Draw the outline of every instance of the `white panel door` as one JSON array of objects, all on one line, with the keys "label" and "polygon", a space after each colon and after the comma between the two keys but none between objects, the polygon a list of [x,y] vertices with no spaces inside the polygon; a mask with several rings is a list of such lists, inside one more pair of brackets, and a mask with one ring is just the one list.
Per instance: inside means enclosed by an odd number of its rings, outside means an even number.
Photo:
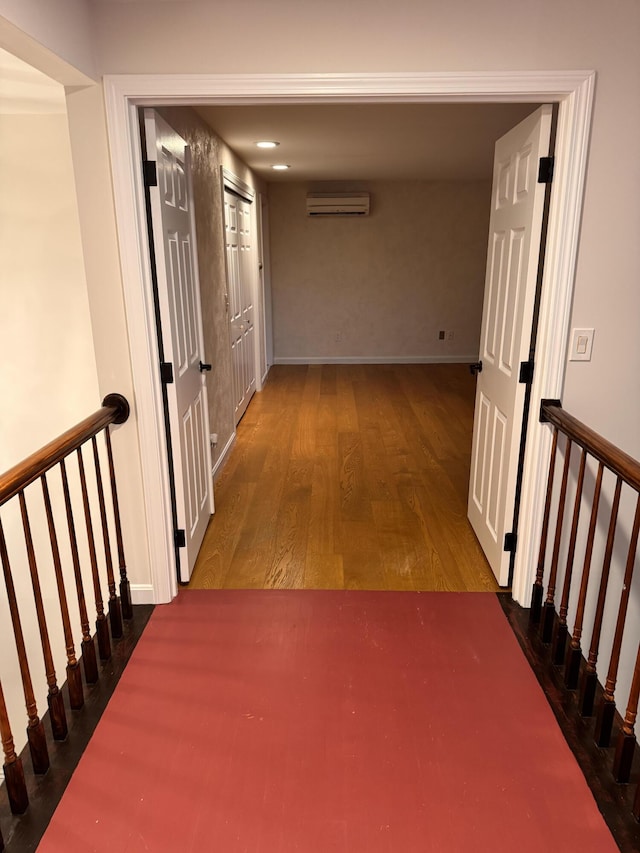
[{"label": "white panel door", "polygon": [[480,346],[481,371],[478,375],[476,395],[468,508],[469,519],[499,584],[508,585],[510,553],[505,551],[505,534],[511,531],[513,517],[525,391],[525,385],[519,382],[520,362],[528,360],[535,296],[545,192],[545,185],[537,182],[540,157],[549,155],[552,106],[543,106],[496,142],[485,289]]},{"label": "white panel door", "polygon": [[235,423],[240,421],[256,388],[254,303],[253,296],[253,250],[250,203],[225,188],[224,195],[224,213],[229,305],[230,334],[232,358]]},{"label": "white panel door", "polygon": [[145,110],[146,157],[156,162],[158,186],[150,188],[153,236],[164,359],[172,364],[174,381],[167,385],[171,445],[174,473],[176,508],[178,528],[185,531],[185,547],[180,550],[180,580],[185,582],[189,580],[213,508],[213,498],[206,384],[200,366],[204,359],[202,320],[197,265],[194,218],[188,146],[182,138],[152,110]]}]

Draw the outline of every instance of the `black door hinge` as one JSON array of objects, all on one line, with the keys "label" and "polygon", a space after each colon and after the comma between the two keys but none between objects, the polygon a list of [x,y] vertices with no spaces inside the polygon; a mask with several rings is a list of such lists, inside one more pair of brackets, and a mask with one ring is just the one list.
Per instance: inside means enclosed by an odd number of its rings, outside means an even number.
[{"label": "black door hinge", "polygon": [[143,160],[143,167],[144,183],[145,187],[154,187],[158,185],[157,172],[157,166],[155,161],[149,160]]},{"label": "black door hinge", "polygon": [[186,547],[186,538],[184,529],[178,529],[174,531],[174,542],[176,548],[181,548]]},{"label": "black door hinge", "polygon": [[519,379],[519,383],[526,384],[530,384],[533,379],[534,363],[531,359],[530,361],[521,362],[520,366]]},{"label": "black door hinge", "polygon": [[174,381],[173,371],[173,367],[172,363],[168,362],[162,362],[160,365],[160,369],[161,381],[165,384],[172,384]]},{"label": "black door hinge", "polygon": [[503,550],[506,552],[515,553],[517,537],[515,533],[511,532],[505,534],[504,542],[504,546]]},{"label": "black door hinge", "polygon": [[543,184],[551,183],[553,179],[554,165],[554,157],[550,156],[551,157],[541,157],[539,161],[538,183],[545,183]]}]

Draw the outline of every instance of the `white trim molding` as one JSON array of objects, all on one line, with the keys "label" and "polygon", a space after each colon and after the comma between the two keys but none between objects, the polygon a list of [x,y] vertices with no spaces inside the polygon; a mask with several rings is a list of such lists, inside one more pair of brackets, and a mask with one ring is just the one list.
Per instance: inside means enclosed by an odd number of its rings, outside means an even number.
[{"label": "white trim molding", "polygon": [[222,165],[221,168],[223,188],[227,188],[244,198],[247,202],[252,203],[255,199],[255,190],[249,185],[232,172]]},{"label": "white trim molding", "polygon": [[141,457],[155,602],[168,601],[176,592],[166,448],[164,436],[144,213],[137,107],[153,105],[328,103],[427,103],[558,102],[559,108],[555,171],[539,318],[537,352],[523,476],[518,542],[513,583],[514,599],[527,605],[535,571],[537,540],[541,526],[549,445],[549,430],[538,423],[537,410],[540,398],[562,396],[571,301],[574,282],[595,82],[595,71],[565,71],[360,74],[126,75],[105,76],[104,85],[124,291],[140,437]]},{"label": "white trim molding", "polygon": [[234,431],[229,438],[212,468],[212,478],[215,480],[225,463],[229,453],[236,439],[236,432]]},{"label": "white trim molding", "polygon": [[136,605],[141,604],[157,604],[154,587],[152,584],[132,584],[130,586],[131,598],[132,604]]}]

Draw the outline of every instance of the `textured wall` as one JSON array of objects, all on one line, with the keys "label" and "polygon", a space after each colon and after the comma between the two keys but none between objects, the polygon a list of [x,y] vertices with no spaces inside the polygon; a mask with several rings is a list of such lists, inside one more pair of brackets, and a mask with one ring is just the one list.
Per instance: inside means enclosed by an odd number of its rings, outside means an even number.
[{"label": "textured wall", "polygon": [[[371,215],[367,217],[307,217],[305,201],[308,185],[300,183],[272,184],[269,191],[275,360],[299,359],[382,358],[466,359],[477,356],[483,296],[491,186],[489,182],[373,182],[357,186],[371,192]],[[438,330],[453,331],[453,339],[439,341]]]},{"label": "textured wall", "polygon": [[206,360],[212,363],[212,370],[207,376],[207,386],[209,407],[210,431],[218,434],[218,444],[212,451],[214,464],[234,430],[230,341],[225,302],[226,281],[220,169],[222,158],[222,142],[192,109],[186,108],[163,108],[157,110],[163,117],[190,145],[192,157],[192,168],[201,299]]}]

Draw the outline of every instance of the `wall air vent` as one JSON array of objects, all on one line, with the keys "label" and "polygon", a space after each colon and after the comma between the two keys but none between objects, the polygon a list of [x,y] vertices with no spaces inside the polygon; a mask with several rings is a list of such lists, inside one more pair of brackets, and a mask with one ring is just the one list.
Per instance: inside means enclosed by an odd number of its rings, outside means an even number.
[{"label": "wall air vent", "polygon": [[365,216],[370,214],[370,193],[309,193],[306,198],[306,210],[308,216]]}]

